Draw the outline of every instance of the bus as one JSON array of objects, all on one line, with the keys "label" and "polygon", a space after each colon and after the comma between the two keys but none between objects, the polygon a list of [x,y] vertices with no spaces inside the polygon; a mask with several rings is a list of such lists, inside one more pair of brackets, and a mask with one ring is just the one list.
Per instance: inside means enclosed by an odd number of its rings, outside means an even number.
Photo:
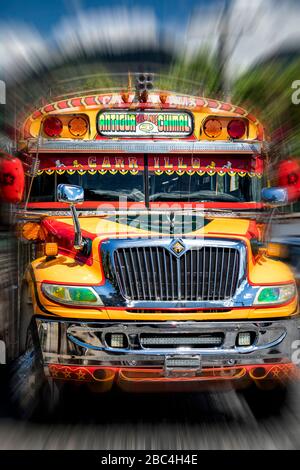
[{"label": "bus", "polygon": [[136,88],[98,94],[74,94],[44,104],[25,117],[19,137],[18,152],[28,170],[24,202],[18,213],[18,266],[22,272],[19,283],[18,367],[14,387],[15,400],[20,408],[34,408],[57,403],[67,384],[84,384],[97,391],[108,391],[115,387],[132,392],[199,390],[215,386],[244,388],[253,385],[268,395],[281,396],[278,392],[299,375],[293,355],[298,338],[299,318],[297,290],[294,276],[288,265],[278,258],[268,243],[269,216],[273,208],[289,201],[286,188],[271,187],[268,173],[270,157],[267,153],[265,130],[256,117],[241,107],[214,99],[186,95],[150,87],[148,74],[139,74]]}]

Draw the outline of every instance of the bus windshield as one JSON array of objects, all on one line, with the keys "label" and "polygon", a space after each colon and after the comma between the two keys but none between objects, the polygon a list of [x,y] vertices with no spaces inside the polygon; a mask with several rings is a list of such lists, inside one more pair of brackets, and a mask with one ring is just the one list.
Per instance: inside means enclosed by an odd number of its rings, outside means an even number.
[{"label": "bus windshield", "polygon": [[[149,198],[150,202],[170,201],[197,202],[213,201],[218,202],[260,202],[261,178],[237,175],[233,176],[226,175],[222,176],[216,175],[212,176],[206,175],[202,176],[196,175],[157,175],[149,173]],[[85,201],[117,201],[121,198],[131,201],[141,202],[145,201],[144,178],[143,172],[136,175],[109,174],[105,175],[85,175],[81,176],[77,174],[71,175],[48,175],[44,174],[36,177],[33,184],[30,201],[35,202],[52,202],[56,201],[55,192],[56,186],[61,183],[81,185],[84,189]]]},{"label": "bus windshield", "polygon": [[248,170],[230,168],[229,172],[215,160],[214,167],[196,168],[186,166],[182,171],[178,166],[174,169],[170,168],[170,161],[168,160],[168,168],[151,164],[145,168],[143,163],[131,169],[128,165],[121,169],[112,168],[103,170],[101,166],[91,169],[81,165],[82,169],[78,171],[70,166],[65,166],[61,169],[43,169],[33,182],[30,198],[31,202],[56,202],[56,188],[58,184],[75,184],[84,187],[85,201],[117,201],[122,198],[131,202],[145,202],[146,194],[149,198],[149,202],[169,202],[173,201],[188,202],[259,202],[262,183],[262,175]]}]

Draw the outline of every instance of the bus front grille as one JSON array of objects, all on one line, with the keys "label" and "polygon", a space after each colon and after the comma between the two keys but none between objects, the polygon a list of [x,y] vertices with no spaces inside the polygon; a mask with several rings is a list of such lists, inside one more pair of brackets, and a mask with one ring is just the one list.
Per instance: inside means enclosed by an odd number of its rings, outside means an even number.
[{"label": "bus front grille", "polygon": [[133,246],[131,247],[117,248],[114,252],[114,261],[119,289],[124,298],[134,301],[224,301],[232,298],[236,291],[239,279],[240,259],[239,249],[219,246],[202,246],[190,248],[179,257],[163,246]]}]

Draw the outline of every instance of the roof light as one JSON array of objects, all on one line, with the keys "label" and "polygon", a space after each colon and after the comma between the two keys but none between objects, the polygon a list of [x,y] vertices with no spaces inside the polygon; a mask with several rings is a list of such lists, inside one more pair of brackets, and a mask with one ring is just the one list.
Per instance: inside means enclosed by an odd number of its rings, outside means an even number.
[{"label": "roof light", "polygon": [[77,137],[81,137],[87,133],[88,127],[87,120],[82,117],[74,117],[69,121],[68,126],[69,132],[73,135]]},{"label": "roof light", "polygon": [[211,138],[215,138],[219,136],[221,134],[222,130],[222,124],[219,120],[215,119],[208,119],[204,124],[203,128],[204,132],[207,136]]},{"label": "roof light", "polygon": [[56,117],[52,116],[53,117],[48,117],[44,122],[43,127],[44,133],[51,137],[58,137],[61,133],[63,129],[63,125],[60,119]]},{"label": "roof light", "polygon": [[136,91],[136,96],[139,102],[144,102],[145,104],[148,100],[148,92],[153,89],[153,75],[148,73],[144,73],[136,75],[136,81],[135,85]]},{"label": "roof light", "polygon": [[227,129],[229,136],[233,139],[239,139],[243,137],[246,131],[246,126],[244,121],[240,119],[234,119],[230,121],[227,127]]}]

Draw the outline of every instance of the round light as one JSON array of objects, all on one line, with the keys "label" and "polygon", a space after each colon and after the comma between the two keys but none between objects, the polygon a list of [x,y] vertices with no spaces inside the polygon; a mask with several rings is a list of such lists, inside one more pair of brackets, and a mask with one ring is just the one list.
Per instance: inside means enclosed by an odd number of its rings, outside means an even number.
[{"label": "round light", "polygon": [[51,137],[56,137],[60,135],[63,129],[63,125],[60,119],[56,117],[48,117],[44,122],[43,127],[45,134],[46,134]]},{"label": "round light", "polygon": [[33,222],[26,222],[22,227],[22,237],[27,240],[38,240],[40,237],[42,233],[40,224]]},{"label": "round light", "polygon": [[80,117],[75,117],[70,120],[68,124],[69,132],[73,135],[79,137],[85,135],[88,129],[88,125],[86,120],[84,118]]},{"label": "round light", "polygon": [[222,130],[222,125],[220,121],[216,119],[210,119],[206,121],[203,127],[204,132],[207,136],[211,138],[215,138],[219,136],[221,134]]},{"label": "round light", "polygon": [[233,139],[239,139],[243,137],[246,131],[246,126],[244,121],[239,119],[235,119],[230,121],[227,127],[227,129],[229,136]]}]

